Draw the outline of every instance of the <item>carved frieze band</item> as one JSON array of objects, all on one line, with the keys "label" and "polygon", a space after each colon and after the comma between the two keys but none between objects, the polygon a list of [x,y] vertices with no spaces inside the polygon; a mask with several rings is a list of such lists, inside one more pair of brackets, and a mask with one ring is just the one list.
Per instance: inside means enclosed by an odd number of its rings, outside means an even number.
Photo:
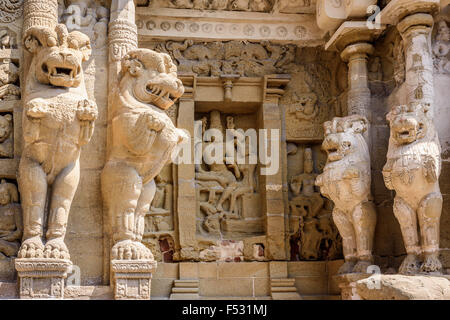
[{"label": "carved frieze band", "polygon": [[136,23],[140,37],[147,37],[152,38],[157,37],[174,39],[175,38],[183,39],[191,37],[206,39],[223,39],[231,36],[233,39],[252,40],[308,41],[308,45],[316,45],[321,41],[322,33],[318,28],[315,22],[313,15],[295,15],[296,19],[291,18],[294,15],[274,15],[261,13],[256,17],[250,19],[241,12],[235,12],[236,18],[228,15],[218,16],[214,14],[208,14],[197,16],[193,19],[183,15],[175,15],[165,12],[139,12],[139,9],[136,14]]}]

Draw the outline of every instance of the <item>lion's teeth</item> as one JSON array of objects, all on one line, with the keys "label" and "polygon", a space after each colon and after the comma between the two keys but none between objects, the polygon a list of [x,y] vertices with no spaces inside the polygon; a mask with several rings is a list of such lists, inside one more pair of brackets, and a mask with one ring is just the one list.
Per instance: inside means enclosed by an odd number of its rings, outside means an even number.
[{"label": "lion's teeth", "polygon": [[165,90],[161,90],[160,96],[163,97],[166,95],[166,91]]},{"label": "lion's teeth", "polygon": [[164,98],[168,100],[170,98],[170,94],[168,91],[164,97]]}]

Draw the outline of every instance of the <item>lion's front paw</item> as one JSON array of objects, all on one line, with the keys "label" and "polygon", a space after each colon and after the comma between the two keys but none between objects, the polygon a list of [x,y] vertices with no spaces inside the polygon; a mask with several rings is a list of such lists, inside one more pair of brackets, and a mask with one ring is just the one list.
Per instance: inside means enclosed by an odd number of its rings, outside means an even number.
[{"label": "lion's front paw", "polygon": [[124,240],[116,243],[113,247],[111,253],[111,258],[114,260],[154,260],[153,255],[150,250],[141,243],[136,241],[128,240]]},{"label": "lion's front paw", "polygon": [[165,124],[164,122],[151,114],[147,113],[143,113],[145,114],[141,114],[140,117],[143,117],[145,123],[147,127],[147,129],[153,130],[157,132],[161,131],[164,128]]},{"label": "lion's front paw", "polygon": [[24,240],[19,250],[18,254],[18,258],[42,258],[43,256],[44,246],[42,242],[42,240],[40,236],[35,236]]},{"label": "lion's front paw", "polygon": [[399,268],[399,273],[405,275],[412,275],[417,274],[419,270],[420,262],[416,254],[408,254],[406,258],[403,261],[400,267]]},{"label": "lion's front paw", "polygon": [[355,266],[355,262],[354,260],[351,260],[347,261],[339,268],[338,273],[340,275],[345,274],[352,273]]},{"label": "lion's front paw", "polygon": [[359,260],[355,266],[354,267],[352,272],[355,273],[368,273],[367,268],[373,264],[371,261],[367,260]]},{"label": "lion's front paw", "polygon": [[70,257],[68,249],[62,238],[55,238],[48,241],[45,246],[44,253],[44,258],[65,259],[70,260]]},{"label": "lion's front paw", "polygon": [[420,268],[420,272],[427,273],[441,273],[442,267],[442,265],[438,257],[438,254],[432,253],[434,254],[425,254],[425,258]]},{"label": "lion's front paw", "polygon": [[44,117],[48,110],[48,106],[46,101],[40,98],[36,98],[28,102],[26,106],[25,105],[26,114],[29,118],[34,119],[40,119]]},{"label": "lion's front paw", "polygon": [[94,121],[96,120],[98,115],[98,111],[96,103],[94,101],[87,99],[83,99],[85,100],[80,100],[78,103],[77,114],[77,118],[81,121]]}]

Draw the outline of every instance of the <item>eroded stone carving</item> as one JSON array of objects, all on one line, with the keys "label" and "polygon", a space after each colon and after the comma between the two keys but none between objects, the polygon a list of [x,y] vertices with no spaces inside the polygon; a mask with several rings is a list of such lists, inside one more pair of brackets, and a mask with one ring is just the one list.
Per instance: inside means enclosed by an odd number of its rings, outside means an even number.
[{"label": "eroded stone carving", "polygon": [[0,66],[0,100],[16,100],[20,98],[21,91],[17,84],[19,77],[19,68],[13,63],[8,59],[2,59]]},{"label": "eroded stone carving", "polygon": [[108,211],[114,244],[111,253],[111,260],[153,260],[152,252],[141,243],[145,227],[144,216],[148,212],[156,191],[156,185],[154,179],[166,163],[170,163],[172,150],[187,137],[185,133],[175,127],[164,111],[172,105],[174,101],[182,95],[184,91],[183,85],[176,75],[177,69],[168,55],[147,49],[137,49],[129,51],[123,58],[121,65],[122,70],[119,80],[119,86],[115,88],[113,94],[115,98],[112,113],[112,141],[109,158],[102,173],[102,190],[105,207]]},{"label": "eroded stone carving", "polygon": [[435,70],[440,73],[450,73],[450,60],[449,62],[450,55],[450,29],[447,24],[446,20],[442,20],[437,23],[437,32],[436,36],[435,41],[432,48],[434,55],[434,64]]},{"label": "eroded stone carving", "polygon": [[[387,188],[396,191],[396,196],[394,202],[394,213],[400,225],[407,254],[399,269],[401,274],[414,274],[420,272],[440,272],[442,267],[439,257],[439,223],[443,201],[438,182],[441,169],[441,150],[437,133],[433,124],[430,107],[426,105],[394,106],[387,116],[390,126],[390,135],[387,161],[383,169],[383,176]],[[424,260],[420,259],[422,253]],[[418,231],[418,226],[420,230],[420,237]]]},{"label": "eroded stone carving", "polygon": [[244,41],[214,42],[204,43],[195,43],[191,40],[187,40],[183,42],[177,42],[169,41],[165,43],[156,44],[154,50],[167,53],[178,63],[178,71],[181,73],[194,73],[200,76],[219,76],[225,74],[237,74],[243,76],[260,76],[273,73],[281,73],[295,60],[295,46],[289,45],[278,45],[263,41],[261,44]]},{"label": "eroded stone carving", "polygon": [[[89,37],[77,31],[69,33],[64,25],[58,24],[55,29],[34,26],[24,31],[24,46],[31,55],[30,67],[26,75],[23,117],[23,130],[24,144],[18,172],[18,181],[21,194],[24,219],[24,232],[23,241],[19,254],[19,258],[40,258],[69,259],[69,253],[64,241],[70,208],[79,180],[79,161],[81,146],[89,142],[94,130],[94,122],[97,117],[97,108],[95,102],[88,99],[84,82],[82,62],[88,59],[91,53]],[[45,212],[48,187],[52,187],[52,193],[49,198],[48,213]],[[45,227],[47,229],[45,248],[43,242]]]},{"label": "eroded stone carving", "polygon": [[245,11],[262,12],[268,12],[272,9],[274,0],[161,0],[151,4],[152,7],[172,8],[183,9],[211,10]]},{"label": "eroded stone carving", "polygon": [[16,32],[13,31],[6,27],[0,29],[0,41],[1,49],[17,49],[17,36]]},{"label": "eroded stone carving", "polygon": [[356,272],[365,273],[368,266],[373,263],[372,249],[376,220],[376,213],[374,205],[371,201],[370,184],[371,184],[370,155],[363,134],[367,130],[368,122],[363,116],[353,115],[342,118],[337,117],[324,123],[325,137],[322,147],[328,153],[328,158],[322,174],[317,177],[316,182],[322,194],[334,202],[333,219],[343,239],[343,250],[345,262],[339,270],[339,274]]},{"label": "eroded stone carving", "polygon": [[7,114],[5,115],[0,115],[0,157],[11,158],[13,157],[13,118],[11,114]]},{"label": "eroded stone carving", "polygon": [[[303,150],[303,173],[298,174],[291,177],[290,182],[291,197],[289,202],[291,235],[290,239],[291,247],[291,260],[319,260],[334,259],[339,257],[341,249],[341,242],[336,228],[331,220],[332,205],[331,201],[322,197],[315,186],[315,181],[318,174],[314,172],[313,150],[308,147]],[[298,153],[300,153],[295,145],[290,144],[289,151],[289,156],[294,156]]]},{"label": "eroded stone carving", "polygon": [[0,3],[0,23],[10,23],[14,21],[21,16],[22,16],[23,10],[23,0],[1,0]]},{"label": "eroded stone carving", "polygon": [[0,184],[0,258],[5,256],[10,257],[16,256],[19,249],[23,229],[22,216],[19,204],[18,205],[19,200],[17,188],[13,183],[6,182],[3,178]]}]

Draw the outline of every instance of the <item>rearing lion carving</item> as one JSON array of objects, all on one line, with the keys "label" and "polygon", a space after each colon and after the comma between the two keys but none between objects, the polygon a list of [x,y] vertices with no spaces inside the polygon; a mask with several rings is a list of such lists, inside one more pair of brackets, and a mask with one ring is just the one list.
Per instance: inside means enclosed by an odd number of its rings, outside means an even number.
[{"label": "rearing lion carving", "polygon": [[367,273],[367,267],[373,263],[372,251],[374,234],[376,223],[376,213],[374,205],[371,199],[370,187],[371,183],[370,156],[367,145],[362,134],[367,130],[368,122],[366,118],[358,115],[354,115],[342,118],[336,117],[332,120],[324,123],[325,137],[322,147],[328,154],[327,162],[321,175],[317,176],[316,183],[322,194],[334,202],[333,219],[343,239],[343,250],[345,262],[339,270],[339,274],[350,273]]},{"label": "rearing lion carving", "polygon": [[[399,269],[401,274],[414,274],[418,272],[440,272],[442,266],[439,260],[439,223],[443,200],[440,190],[438,180],[441,169],[441,146],[427,105],[409,106],[396,106],[388,113],[387,118],[390,124],[390,135],[387,162],[382,170],[385,183],[388,189],[397,191],[394,203],[394,213],[400,225],[404,243],[406,248],[407,254]],[[420,240],[418,235],[417,221],[420,229]],[[423,259],[422,264],[420,257],[423,253]]]},{"label": "rearing lion carving", "polygon": [[[22,202],[24,226],[23,242],[18,254],[19,258],[40,258],[69,259],[69,253],[64,241],[70,208],[75,193],[77,189],[80,174],[79,161],[81,146],[89,142],[94,130],[94,122],[97,117],[97,105],[88,98],[84,82],[82,62],[87,60],[91,53],[89,38],[85,35],[76,31],[69,33],[64,25],[60,24],[53,30],[43,27],[31,27],[24,35],[24,46],[31,55],[30,66],[26,74],[23,119],[23,130],[24,146],[18,172],[18,181]],[[45,211],[47,195],[50,191],[48,216]],[[45,248],[43,242],[45,226],[47,228]],[[47,226],[43,224],[47,220]]]},{"label": "rearing lion carving", "polygon": [[152,253],[141,242],[144,230],[144,216],[148,211],[156,190],[154,178],[170,160],[171,154],[175,147],[187,138],[184,132],[176,128],[164,110],[171,106],[184,92],[184,88],[176,73],[177,69],[168,55],[147,49],[136,49],[131,51],[123,58],[119,84],[114,93],[115,100],[112,112],[112,142],[107,163],[104,168],[101,179],[104,203],[109,216],[114,245],[111,252],[111,259],[153,259]]}]

